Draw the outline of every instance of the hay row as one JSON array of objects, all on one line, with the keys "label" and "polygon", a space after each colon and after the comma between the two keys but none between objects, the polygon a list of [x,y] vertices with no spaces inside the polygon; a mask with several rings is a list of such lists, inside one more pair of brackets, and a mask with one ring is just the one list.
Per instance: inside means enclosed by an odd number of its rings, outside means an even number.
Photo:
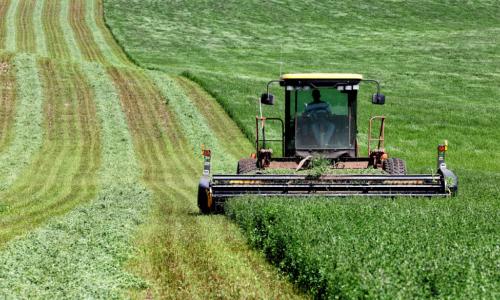
[{"label": "hay row", "polygon": [[20,0],[16,16],[16,45],[17,51],[24,52],[35,53],[37,48],[36,42],[35,31],[33,20],[34,10],[36,4],[36,0]]},{"label": "hay row", "polygon": [[72,29],[74,33],[77,44],[83,55],[84,59],[91,61],[96,61],[102,63],[106,61],[94,39],[93,33],[92,33],[87,25],[86,20],[86,9],[85,0],[71,0],[69,8],[69,21]]},{"label": "hay row", "polygon": [[69,56],[69,51],[68,46],[64,38],[64,34],[61,27],[59,16],[61,9],[61,5],[60,1],[49,0],[45,0],[42,12],[42,25],[44,33],[47,43],[48,56],[61,59],[67,59]]},{"label": "hay row", "polygon": [[7,12],[8,12],[11,1],[9,0],[4,0],[0,2],[0,49],[1,49],[5,48],[6,30],[7,21],[6,20]]},{"label": "hay row", "polygon": [[46,101],[44,105],[45,121],[44,119],[45,135],[42,147],[29,168],[11,188],[1,195],[6,211],[2,216],[0,234],[0,244],[13,237],[37,226],[52,217],[68,211],[78,204],[89,200],[95,196],[96,188],[95,175],[99,166],[100,148],[99,129],[95,114],[95,107],[90,89],[79,69],[73,65],[57,65],[49,60],[41,60],[39,65]]},{"label": "hay row", "polygon": [[16,100],[16,91],[15,86],[16,82],[15,77],[15,70],[13,66],[13,55],[0,55],[0,131],[0,154],[9,145],[12,135],[12,125],[14,120]]}]

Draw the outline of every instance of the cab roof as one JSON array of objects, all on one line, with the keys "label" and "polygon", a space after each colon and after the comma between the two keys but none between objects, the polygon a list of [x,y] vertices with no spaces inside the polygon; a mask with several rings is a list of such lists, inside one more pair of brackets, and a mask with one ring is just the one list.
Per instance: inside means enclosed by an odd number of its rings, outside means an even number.
[{"label": "cab roof", "polygon": [[345,73],[291,73],[287,74],[283,74],[281,77],[282,80],[362,80],[363,76],[359,74]]}]

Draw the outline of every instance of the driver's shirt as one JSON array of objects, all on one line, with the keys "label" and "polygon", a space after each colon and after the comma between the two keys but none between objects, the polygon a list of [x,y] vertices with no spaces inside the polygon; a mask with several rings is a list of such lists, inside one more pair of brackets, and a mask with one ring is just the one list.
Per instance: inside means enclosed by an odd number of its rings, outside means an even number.
[{"label": "driver's shirt", "polygon": [[325,102],[321,101],[322,102],[313,102],[306,105],[305,112],[309,113],[312,112],[318,112],[323,111],[331,113],[331,110],[329,104]]}]

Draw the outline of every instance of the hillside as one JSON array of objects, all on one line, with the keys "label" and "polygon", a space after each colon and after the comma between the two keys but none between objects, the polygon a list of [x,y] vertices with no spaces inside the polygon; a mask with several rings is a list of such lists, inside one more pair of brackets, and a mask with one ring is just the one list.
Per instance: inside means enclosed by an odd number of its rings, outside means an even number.
[{"label": "hillside", "polygon": [[[459,177],[459,196],[451,199],[427,200],[420,199],[391,201],[356,199],[321,202],[245,201],[233,203],[230,215],[242,226],[252,245],[263,250],[267,257],[304,289],[318,295],[337,297],[430,297],[497,298],[500,292],[498,284],[500,254],[498,248],[500,209],[498,183],[500,179],[498,116],[500,112],[498,80],[500,76],[500,27],[498,21],[500,6],[496,1],[388,1],[365,3],[346,1],[339,3],[328,1],[226,1],[219,3],[200,1],[139,1],[105,0],[105,17],[116,38],[135,62],[146,68],[182,75],[195,81],[215,97],[248,137],[252,139],[257,97],[264,89],[267,81],[278,77],[281,72],[353,72],[381,80],[388,103],[383,107],[372,107],[367,98],[373,90],[365,85],[359,110],[361,123],[370,115],[383,114],[388,117],[386,150],[393,156],[406,159],[411,172],[430,172],[435,166],[435,146],[445,138],[451,143],[446,163]],[[279,104],[266,110],[267,115],[280,115],[283,108]],[[360,143],[365,146],[366,127],[360,127]],[[350,271],[338,273],[333,265]],[[224,160],[215,150],[214,160]],[[370,263],[370,267],[364,268],[359,261]],[[344,257],[349,252],[358,260]]]}]

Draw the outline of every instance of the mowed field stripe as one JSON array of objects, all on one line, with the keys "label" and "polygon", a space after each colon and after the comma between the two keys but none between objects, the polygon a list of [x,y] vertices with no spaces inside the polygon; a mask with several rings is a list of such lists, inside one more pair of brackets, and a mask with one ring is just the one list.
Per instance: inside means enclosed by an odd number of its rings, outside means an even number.
[{"label": "mowed field stripe", "polygon": [[63,35],[68,47],[70,55],[70,59],[77,61],[82,61],[84,58],[83,53],[83,49],[80,48],[77,41],[76,34],[73,30],[71,23],[71,0],[53,0],[61,2],[61,9],[59,15],[59,19],[62,30]]},{"label": "mowed field stripe", "polygon": [[[166,182],[174,182],[178,181],[178,185],[171,185],[171,189],[177,192],[186,194],[185,188],[181,188],[183,180],[190,180],[190,171],[194,171],[193,160],[181,161],[177,155],[169,155],[173,148],[180,153],[190,153],[191,149],[185,141],[184,132],[174,125],[174,116],[165,106],[166,100],[163,96],[141,70],[133,70],[110,68],[109,72],[120,92],[122,104],[125,110],[130,129],[134,138],[136,152],[139,156],[142,164],[145,181],[154,185],[158,184],[162,185]],[[182,165],[186,172],[177,172],[171,168]]]},{"label": "mowed field stripe", "polygon": [[61,2],[58,0],[45,0],[42,12],[42,25],[45,37],[46,37],[47,49],[49,56],[52,57],[62,59],[66,59],[70,56],[70,52],[66,41],[64,35],[60,22],[59,16],[61,12]]},{"label": "mowed field stripe", "polygon": [[5,28],[4,49],[10,52],[16,52],[16,30],[17,32],[16,20],[17,10],[20,2],[18,1],[10,0],[10,4],[7,11],[5,18]]},{"label": "mowed field stripe", "polygon": [[11,1],[12,0],[4,0],[0,1],[0,49],[4,49],[5,47],[6,32],[7,20],[7,14]]},{"label": "mowed field stripe", "polygon": [[44,57],[48,56],[46,41],[46,39],[43,28],[43,11],[45,4],[46,0],[36,0],[33,16],[34,30],[37,48],[37,54]]},{"label": "mowed field stripe", "polygon": [[5,208],[0,215],[0,244],[15,236],[35,227],[50,218],[68,211],[77,205],[94,197],[96,193],[96,172],[99,167],[100,153],[99,127],[96,119],[92,91],[78,67],[74,65],[57,65],[49,60],[42,60],[40,64],[40,71],[42,75],[44,86],[44,91],[47,99],[44,109],[46,118],[45,123],[46,132],[44,144],[32,166],[20,180],[10,189],[1,195],[2,204]]},{"label": "mowed field stripe", "polygon": [[16,180],[18,176],[29,164],[34,155],[40,148],[42,141],[42,105],[44,97],[42,93],[41,84],[38,76],[36,60],[31,54],[21,54],[15,56],[12,61],[16,76],[16,104],[12,140],[9,146],[4,151],[0,153],[0,191],[4,190],[8,187]]},{"label": "mowed field stripe", "polygon": [[148,75],[158,87],[162,93],[168,100],[168,104],[172,112],[177,116],[185,116],[178,119],[180,125],[183,133],[191,147],[190,154],[198,159],[201,164],[201,158],[200,154],[202,147],[211,149],[215,157],[220,157],[225,159],[218,159],[213,161],[212,168],[213,172],[232,172],[235,168],[237,159],[241,157],[241,153],[237,156],[233,155],[223,147],[220,140],[225,136],[217,136],[215,132],[209,127],[209,122],[177,83],[173,78],[162,72],[154,71],[147,71]]},{"label": "mowed field stripe", "polygon": [[13,65],[13,54],[0,54],[0,131],[0,154],[4,151],[10,143],[12,135],[12,130],[15,113],[16,99],[16,80],[15,69]]},{"label": "mowed field stripe", "polygon": [[0,252],[0,298],[57,299],[123,299],[128,289],[142,289],[147,285],[145,281],[125,270],[126,259],[135,253],[133,239],[139,225],[146,221],[146,217],[152,201],[149,193],[140,182],[141,173],[133,149],[132,141],[116,90],[103,67],[95,63],[82,63],[81,67],[95,94],[96,108],[101,127],[101,144],[102,160],[97,176],[102,187],[97,195],[91,202],[77,207],[67,214],[53,218],[39,228],[24,236],[10,242]]},{"label": "mowed field stripe", "polygon": [[94,39],[94,37],[90,29],[87,25],[86,20],[86,0],[70,0],[69,5],[70,3],[69,10],[70,10],[69,17],[70,23],[75,35],[78,46],[82,52],[85,59],[89,61],[96,61],[101,63],[105,63],[106,61]]},{"label": "mowed field stripe", "polygon": [[212,97],[196,83],[184,77],[175,77],[176,81],[183,90],[187,97],[195,106],[205,118],[210,129],[220,139],[218,139],[223,148],[237,158],[249,157],[249,154],[253,151],[254,147],[244,135],[234,122],[213,97]]},{"label": "mowed field stripe", "polygon": [[37,47],[36,43],[35,30],[33,20],[33,16],[36,0],[20,0],[16,17],[16,37],[17,51],[24,52],[35,53]]},{"label": "mowed field stripe", "polygon": [[131,264],[131,268],[155,284],[148,291],[132,296],[140,298],[150,293],[158,297],[189,298],[206,298],[222,295],[229,297],[248,296],[270,298],[282,297],[291,298],[295,297],[291,287],[283,280],[254,252],[247,247],[245,238],[239,234],[238,228],[224,217],[207,217],[198,215],[195,193],[201,162],[192,155],[192,149],[178,120],[180,116],[174,115],[166,104],[167,100],[151,80],[141,71],[108,68],[108,71],[118,89],[124,110],[129,124],[137,154],[142,166],[146,185],[155,193],[155,208],[148,222],[137,236],[141,255]]},{"label": "mowed field stripe", "polygon": [[128,59],[120,47],[119,47],[107,28],[104,23],[104,19],[102,3],[99,1],[92,0],[88,1],[85,1],[86,5],[86,20],[95,40],[106,60],[108,64],[119,66],[126,66],[135,67]]},{"label": "mowed field stripe", "polygon": [[128,58],[124,51],[121,48],[116,41],[111,32],[108,28],[105,22],[104,15],[104,9],[103,0],[92,0],[93,2],[94,19],[95,23],[103,37],[106,42],[106,44],[112,51],[116,58],[118,58],[121,64],[128,66],[135,66]]}]

